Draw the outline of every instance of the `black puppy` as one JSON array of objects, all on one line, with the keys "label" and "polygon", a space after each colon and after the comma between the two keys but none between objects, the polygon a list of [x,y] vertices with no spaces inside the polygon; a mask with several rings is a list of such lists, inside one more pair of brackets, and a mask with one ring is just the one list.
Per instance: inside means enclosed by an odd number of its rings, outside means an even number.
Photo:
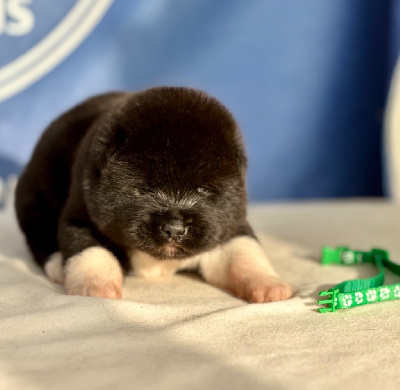
[{"label": "black puppy", "polygon": [[206,281],[251,302],[266,302],[286,299],[291,296],[291,287],[281,280],[271,266],[246,220],[246,157],[240,131],[230,112],[215,99],[200,91],[184,88],[159,87],[136,93],[119,92],[93,97],[67,112],[53,122],[41,137],[28,164],[19,181],[16,192],[16,210],[19,223],[35,259],[45,270],[50,279],[64,284],[67,294],[113,298],[120,298],[124,271],[132,268],[136,275],[146,277],[168,276],[181,269],[198,269]]}]

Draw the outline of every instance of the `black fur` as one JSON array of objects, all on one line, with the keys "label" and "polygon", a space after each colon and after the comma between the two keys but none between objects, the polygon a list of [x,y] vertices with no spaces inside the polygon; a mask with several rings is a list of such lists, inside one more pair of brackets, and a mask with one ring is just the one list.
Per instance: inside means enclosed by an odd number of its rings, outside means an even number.
[{"label": "black fur", "polygon": [[[48,256],[59,249],[65,260],[90,246],[102,245],[114,252],[124,268],[128,268],[128,256],[135,248],[144,251],[160,259],[188,257],[210,249],[238,235],[254,235],[246,220],[246,192],[245,183],[246,157],[239,129],[230,112],[215,99],[200,91],[184,88],[160,87],[136,93],[121,92],[102,95],[89,99],[56,119],[42,135],[29,162],[19,180],[16,192],[16,208],[18,221],[36,261],[43,266]],[[172,252],[165,250],[167,243],[174,248]]]}]

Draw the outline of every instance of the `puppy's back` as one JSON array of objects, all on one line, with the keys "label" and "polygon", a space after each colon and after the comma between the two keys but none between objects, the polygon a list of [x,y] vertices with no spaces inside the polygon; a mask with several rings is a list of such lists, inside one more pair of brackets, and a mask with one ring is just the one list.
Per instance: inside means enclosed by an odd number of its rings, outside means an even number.
[{"label": "puppy's back", "polygon": [[57,237],[57,228],[59,215],[67,199],[70,185],[71,173],[77,149],[93,123],[124,98],[127,94],[123,92],[116,92],[93,97],[76,106],[62,115],[52,122],[42,135],[34,150],[31,158],[24,170],[17,184],[15,200],[16,213],[19,224],[26,237],[29,246],[39,264],[43,264],[47,257],[52,253],[58,250]]}]

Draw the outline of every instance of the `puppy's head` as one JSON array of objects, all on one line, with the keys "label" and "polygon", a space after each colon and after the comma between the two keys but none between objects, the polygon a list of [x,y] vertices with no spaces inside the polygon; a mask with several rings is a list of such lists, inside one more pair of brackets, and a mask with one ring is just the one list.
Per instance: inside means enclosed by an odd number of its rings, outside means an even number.
[{"label": "puppy's head", "polygon": [[246,192],[245,185],[246,158],[240,133],[236,123],[229,111],[215,99],[202,92],[191,89],[162,87],[147,90],[136,94],[128,95],[126,99],[93,134],[87,165],[86,195],[87,205],[92,218],[104,234],[114,241],[132,249],[139,249],[161,259],[170,258],[185,258],[210,249],[234,234],[245,215]]}]

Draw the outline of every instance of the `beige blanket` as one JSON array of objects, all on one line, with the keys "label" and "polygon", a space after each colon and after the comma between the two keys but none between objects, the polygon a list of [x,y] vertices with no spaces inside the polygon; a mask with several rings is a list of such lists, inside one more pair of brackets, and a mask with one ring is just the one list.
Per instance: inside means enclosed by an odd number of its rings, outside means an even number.
[{"label": "beige blanket", "polygon": [[296,294],[290,301],[267,304],[248,304],[204,283],[193,275],[180,275],[163,281],[146,281],[129,276],[124,283],[124,300],[117,301],[64,295],[61,287],[50,282],[31,261],[15,222],[11,207],[0,213],[0,388],[9,390],[30,389],[268,389],[400,389],[400,301],[381,303],[325,314],[316,312],[315,293],[346,279],[371,276],[376,273],[372,266],[344,267],[322,267],[318,261],[320,246],[344,244],[366,250],[374,246],[386,248],[391,251],[393,259],[400,259],[400,207],[377,201],[353,201],[347,202],[252,205],[249,212],[251,220],[276,268],[284,278],[293,284]]}]

